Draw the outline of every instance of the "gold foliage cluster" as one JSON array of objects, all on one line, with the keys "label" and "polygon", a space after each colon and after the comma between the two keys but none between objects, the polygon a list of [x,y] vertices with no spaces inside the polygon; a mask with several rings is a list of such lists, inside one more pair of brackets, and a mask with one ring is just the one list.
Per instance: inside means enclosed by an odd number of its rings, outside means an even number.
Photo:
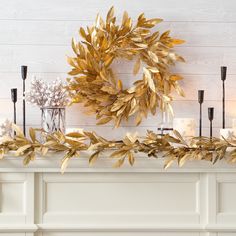
[{"label": "gold foliage cluster", "polygon": [[[120,25],[116,23],[116,19],[113,6],[108,13],[105,21],[97,14],[95,25],[87,28],[88,29],[80,28],[79,32],[84,41],[78,42],[72,41],[72,47],[76,57],[69,57],[67,62],[71,65],[72,69],[68,74],[74,77],[69,79],[69,83],[68,90],[71,91],[74,103],[83,103],[88,109],[90,113],[95,114],[99,124],[104,124],[113,120],[117,128],[122,120],[128,120],[130,116],[135,116],[135,121],[137,125],[141,123],[142,119],[150,112],[154,115],[157,109],[165,110],[169,109],[172,113],[172,108],[170,103],[172,99],[171,92],[174,89],[178,94],[183,95],[183,91],[177,82],[182,79],[181,75],[170,73],[170,67],[175,65],[176,62],[184,62],[183,58],[173,51],[173,47],[178,44],[183,44],[183,40],[171,38],[169,30],[161,34],[158,30],[153,32],[150,30],[163,20],[158,18],[150,19],[146,19],[143,12],[134,23],[125,11]],[[135,76],[142,66],[143,74],[142,79],[135,81],[131,87],[126,89],[124,88],[121,80],[117,78],[111,66],[115,60],[120,58],[130,60],[136,60],[134,66],[133,72]]]},{"label": "gold foliage cluster", "polygon": [[[3,159],[5,155],[14,150],[15,155],[23,158],[24,166],[35,159],[36,155],[46,156],[49,153],[59,153],[63,154],[63,157],[61,165],[61,171],[64,172],[71,158],[79,158],[82,151],[89,151],[91,154],[88,160],[88,164],[93,164],[97,159],[101,157],[103,153],[109,151],[110,154],[108,158],[114,160],[114,167],[121,167],[126,160],[132,167],[135,161],[135,154],[139,153],[143,153],[145,157],[164,158],[164,167],[167,168],[176,161],[180,167],[187,161],[192,160],[204,160],[212,162],[213,164],[224,158],[228,161],[232,163],[236,162],[236,139],[230,140],[222,140],[218,138],[196,137],[192,138],[189,142],[186,142],[177,131],[173,131],[173,137],[168,134],[162,136],[148,130],[145,137],[137,137],[136,135],[128,134],[121,140],[108,140],[98,135],[94,132],[75,132],[66,134],[66,135],[60,132],[49,134],[40,129],[36,129],[30,128],[29,133],[29,138],[26,138],[20,128],[14,125],[12,126],[16,133],[15,137],[5,136],[0,144],[0,159]],[[230,150],[226,151],[228,147]]]}]

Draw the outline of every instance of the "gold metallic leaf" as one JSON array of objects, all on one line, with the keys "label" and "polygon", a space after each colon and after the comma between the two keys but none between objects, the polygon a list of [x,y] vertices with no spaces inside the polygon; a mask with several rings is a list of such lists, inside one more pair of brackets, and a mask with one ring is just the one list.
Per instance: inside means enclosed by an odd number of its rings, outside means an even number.
[{"label": "gold metallic leaf", "polygon": [[138,58],[135,63],[133,71],[134,76],[135,75],[139,72],[141,63],[141,59],[139,58]]},{"label": "gold metallic leaf", "polygon": [[86,35],[87,36],[84,29],[81,27],[79,33],[80,31],[81,38],[82,36],[85,40],[86,39]]},{"label": "gold metallic leaf", "polygon": [[125,160],[125,157],[124,157],[120,159],[113,165],[114,168],[118,168],[122,166]]},{"label": "gold metallic leaf", "polygon": [[172,107],[170,103],[169,104],[168,102],[167,107],[169,111],[172,116],[173,118],[174,116],[174,112]]},{"label": "gold metallic leaf", "polygon": [[76,138],[80,138],[78,139],[84,138],[84,134],[82,134],[78,132],[70,132],[72,133],[67,133],[66,136],[69,137]]},{"label": "gold metallic leaf", "polygon": [[115,151],[111,154],[112,159],[113,158],[119,158],[125,155],[126,155],[127,151],[128,150],[121,150],[123,149]]},{"label": "gold metallic leaf", "polygon": [[31,148],[31,144],[26,144],[28,145],[21,146],[21,147],[17,149],[16,154],[17,155],[19,156],[20,155],[24,153],[27,149]]},{"label": "gold metallic leaf", "polygon": [[165,169],[169,168],[173,163],[175,161],[171,159],[167,161],[164,166],[164,170]]},{"label": "gold metallic leaf", "polygon": [[153,92],[156,92],[156,90],[154,82],[152,78],[152,74],[151,73],[148,69],[144,67],[144,69],[143,67],[144,73],[147,79],[148,84],[150,88]]},{"label": "gold metallic leaf", "polygon": [[120,101],[121,102],[117,102],[113,104],[110,110],[112,111],[110,112],[114,112],[120,109],[124,104],[124,103]]},{"label": "gold metallic leaf", "polygon": [[121,80],[118,80],[117,85],[118,89],[121,90],[123,89],[123,85]]},{"label": "gold metallic leaf", "polygon": [[113,95],[118,93],[116,89],[110,86],[106,86],[106,85],[102,87],[101,90],[110,94]]},{"label": "gold metallic leaf", "polygon": [[25,166],[29,164],[29,162],[35,157],[33,155],[35,154],[31,152],[27,154],[24,158],[23,163]]},{"label": "gold metallic leaf", "polygon": [[112,6],[109,10],[107,14],[106,20],[107,24],[109,24],[111,20],[114,16],[114,7]]},{"label": "gold metallic leaf", "polygon": [[73,58],[67,57],[67,60],[68,64],[69,64],[73,67],[77,68],[77,66]]},{"label": "gold metallic leaf", "polygon": [[97,16],[95,22],[95,26],[96,28],[100,28],[101,24],[100,21],[101,23],[101,18],[100,14],[97,14]]},{"label": "gold metallic leaf", "polygon": [[122,115],[127,107],[126,105],[122,105],[124,106],[122,107],[117,111],[116,115],[118,116]]},{"label": "gold metallic leaf", "polygon": [[126,137],[129,141],[129,144],[132,144],[136,142],[137,140],[137,136],[138,134],[137,133],[131,134],[132,133],[128,133],[127,132]]},{"label": "gold metallic leaf", "polygon": [[150,51],[148,51],[148,53],[150,57],[155,63],[159,63],[159,59],[157,55],[154,53]]},{"label": "gold metallic leaf", "polygon": [[13,123],[12,125],[12,129],[15,131],[17,136],[23,138],[25,137],[23,132],[18,126]]},{"label": "gold metallic leaf", "polygon": [[158,18],[155,18],[148,20],[144,23],[153,24],[154,24],[154,25],[159,23],[163,21],[163,19]]},{"label": "gold metallic leaf", "polygon": [[176,44],[181,44],[185,43],[185,40],[179,39],[172,39],[171,41],[172,43],[178,45]]},{"label": "gold metallic leaf", "polygon": [[72,48],[75,54],[78,55],[78,53],[76,43],[74,38],[72,38],[72,42],[71,45],[72,43]]},{"label": "gold metallic leaf", "polygon": [[67,157],[63,159],[61,167],[61,173],[63,174],[68,166],[69,158],[70,157]]},{"label": "gold metallic leaf", "polygon": [[179,83],[175,83],[174,86],[176,90],[179,95],[184,97],[185,95],[184,91],[183,90],[178,84]]},{"label": "gold metallic leaf", "polygon": [[171,75],[170,78],[170,80],[175,81],[183,80],[183,77],[179,75]]},{"label": "gold metallic leaf", "polygon": [[95,124],[99,125],[102,125],[107,123],[112,120],[112,117],[105,117],[101,119]]},{"label": "gold metallic leaf", "polygon": [[49,148],[45,147],[42,147],[41,152],[43,157],[44,156],[48,153]]},{"label": "gold metallic leaf", "polygon": [[128,19],[128,13],[125,11],[124,10],[122,21],[122,26],[125,26]]},{"label": "gold metallic leaf", "polygon": [[180,159],[179,164],[179,166],[182,167],[185,163],[191,156],[190,154],[186,154]]},{"label": "gold metallic leaf", "polygon": [[36,137],[35,130],[34,129],[30,127],[29,130],[30,137],[33,143],[34,142],[36,141]]},{"label": "gold metallic leaf", "polygon": [[1,161],[4,157],[4,150],[2,148],[0,151],[0,159]]},{"label": "gold metallic leaf", "polygon": [[97,159],[99,155],[99,153],[101,152],[97,151],[91,155],[89,159],[89,163],[90,165],[94,163]]},{"label": "gold metallic leaf", "polygon": [[142,119],[142,117],[141,113],[138,113],[135,119],[135,122],[137,126],[141,123]]},{"label": "gold metallic leaf", "polygon": [[133,166],[135,161],[135,160],[134,156],[132,152],[128,152],[127,156],[128,154],[128,159],[131,166]]},{"label": "gold metallic leaf", "polygon": [[105,62],[105,66],[108,67],[112,62],[114,58],[113,56],[109,57]]}]

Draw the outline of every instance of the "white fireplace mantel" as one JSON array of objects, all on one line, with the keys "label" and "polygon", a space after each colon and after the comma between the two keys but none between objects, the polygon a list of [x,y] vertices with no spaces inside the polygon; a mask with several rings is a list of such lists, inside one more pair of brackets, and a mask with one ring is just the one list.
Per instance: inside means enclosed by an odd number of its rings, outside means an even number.
[{"label": "white fireplace mantel", "polygon": [[[166,173],[170,172],[175,173],[181,172],[187,173],[191,172],[202,173],[218,173],[223,172],[232,173],[236,172],[236,164],[232,164],[225,160],[218,161],[216,164],[212,164],[212,162],[206,161],[187,161],[184,166],[180,167],[175,163],[170,167],[168,169],[164,169],[164,159],[160,157],[161,158],[147,157],[142,154],[136,154],[135,164],[131,166],[126,162],[122,167],[118,168],[113,168],[112,165],[117,159],[109,157],[109,153],[105,153],[99,157],[99,158],[94,164],[90,165],[88,164],[89,157],[93,152],[81,152],[80,157],[72,158],[69,162],[66,172],[114,172],[112,173],[121,172],[127,172],[132,173],[137,172],[162,173]],[[60,168],[61,164],[61,160],[63,159],[63,154],[49,154],[43,157],[38,155],[35,160],[31,161],[28,166],[23,166],[23,157],[18,157],[13,154],[12,155],[8,155],[2,160],[0,160],[0,172],[61,172]]]},{"label": "white fireplace mantel", "polygon": [[181,169],[175,164],[167,170],[163,170],[164,159],[148,158],[140,155],[136,159],[135,164],[132,168],[127,164],[117,169],[112,168],[113,160],[105,154],[92,166],[88,165],[89,153],[81,153],[81,157],[72,159],[64,175],[60,173],[62,154],[52,154],[46,157],[38,157],[26,167],[23,166],[22,158],[9,155],[0,161],[0,235],[25,235],[51,236],[78,235],[94,236],[107,235],[115,236],[119,235],[130,236],[136,235],[185,236],[231,236],[236,234],[236,166],[229,164],[223,160],[213,165],[209,162],[203,161],[189,161]]}]

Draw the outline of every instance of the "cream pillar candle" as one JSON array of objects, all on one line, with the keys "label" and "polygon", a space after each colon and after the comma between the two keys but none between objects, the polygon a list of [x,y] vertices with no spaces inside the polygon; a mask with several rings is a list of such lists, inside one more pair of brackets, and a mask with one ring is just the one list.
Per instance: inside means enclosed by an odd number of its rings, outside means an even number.
[{"label": "cream pillar candle", "polygon": [[223,138],[226,139],[232,139],[234,135],[235,137],[236,133],[236,129],[233,128],[229,129],[231,128],[227,128],[223,129],[220,129],[220,138],[223,139]]},{"label": "cream pillar candle", "polygon": [[83,132],[83,129],[81,128],[66,128],[66,134],[70,133],[79,132],[79,133]]},{"label": "cream pillar candle", "polygon": [[196,120],[191,118],[174,118],[173,123],[173,129],[178,131],[183,137],[190,137],[195,136],[196,128]]},{"label": "cream pillar candle", "polygon": [[235,129],[236,129],[236,119],[233,119],[232,122],[232,128]]}]

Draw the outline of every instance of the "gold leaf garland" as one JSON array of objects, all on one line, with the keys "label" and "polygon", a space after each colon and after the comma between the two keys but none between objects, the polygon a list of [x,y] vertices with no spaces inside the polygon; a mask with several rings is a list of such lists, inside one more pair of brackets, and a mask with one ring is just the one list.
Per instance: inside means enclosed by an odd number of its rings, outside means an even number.
[{"label": "gold leaf garland", "polygon": [[[158,31],[152,33],[151,29],[163,20],[156,18],[147,20],[142,12],[134,25],[127,12],[124,12],[121,25],[117,24],[113,6],[108,13],[105,22],[98,14],[95,24],[87,29],[81,28],[79,31],[83,41],[76,43],[74,39],[72,41],[72,48],[76,57],[68,57],[68,62],[73,69],[68,74],[74,77],[70,79],[68,89],[71,93],[74,103],[83,103],[89,110],[92,114],[96,114],[97,124],[104,124],[113,120],[117,128],[122,120],[128,120],[131,116],[135,116],[136,125],[139,125],[144,117],[150,112],[154,115],[158,107],[161,110],[171,109],[170,102],[172,101],[171,90],[176,90],[181,96],[184,93],[177,82],[183,78],[181,76],[170,72],[170,67],[175,65],[176,62],[184,62],[184,59],[173,51],[173,47],[178,44],[183,44],[183,40],[171,38],[168,30],[162,34]],[[135,81],[132,87],[125,89],[121,80],[117,79],[111,67],[113,62],[120,58],[131,60],[136,59],[133,71],[135,75],[139,72],[140,68],[143,67],[143,74],[142,79]]]},{"label": "gold leaf garland", "polygon": [[[46,156],[48,152],[60,153],[64,155],[61,166],[62,173],[64,172],[71,158],[80,157],[80,151],[92,151],[91,155],[88,159],[88,163],[92,164],[106,151],[110,151],[111,153],[109,157],[115,160],[113,167],[121,167],[126,160],[132,167],[135,164],[135,153],[143,153],[145,157],[164,158],[164,168],[168,168],[175,162],[177,162],[179,166],[183,166],[186,161],[195,160],[204,160],[212,162],[213,164],[220,160],[225,159],[231,163],[236,163],[236,138],[229,141],[224,139],[203,137],[194,137],[187,143],[177,131],[173,131],[173,137],[167,134],[163,136],[156,134],[151,131],[147,131],[146,137],[138,137],[134,134],[128,134],[121,140],[108,140],[98,135],[94,132],[75,132],[66,134],[66,135],[60,132],[49,134],[42,130],[30,128],[29,133],[29,138],[26,138],[20,128],[14,125],[13,126],[17,136],[13,137],[5,136],[0,144],[0,159],[3,159],[5,155],[14,150],[15,155],[23,158],[23,164],[26,165],[35,159],[36,154]],[[44,142],[39,142],[42,138]],[[230,147],[230,151],[226,150]]]}]

